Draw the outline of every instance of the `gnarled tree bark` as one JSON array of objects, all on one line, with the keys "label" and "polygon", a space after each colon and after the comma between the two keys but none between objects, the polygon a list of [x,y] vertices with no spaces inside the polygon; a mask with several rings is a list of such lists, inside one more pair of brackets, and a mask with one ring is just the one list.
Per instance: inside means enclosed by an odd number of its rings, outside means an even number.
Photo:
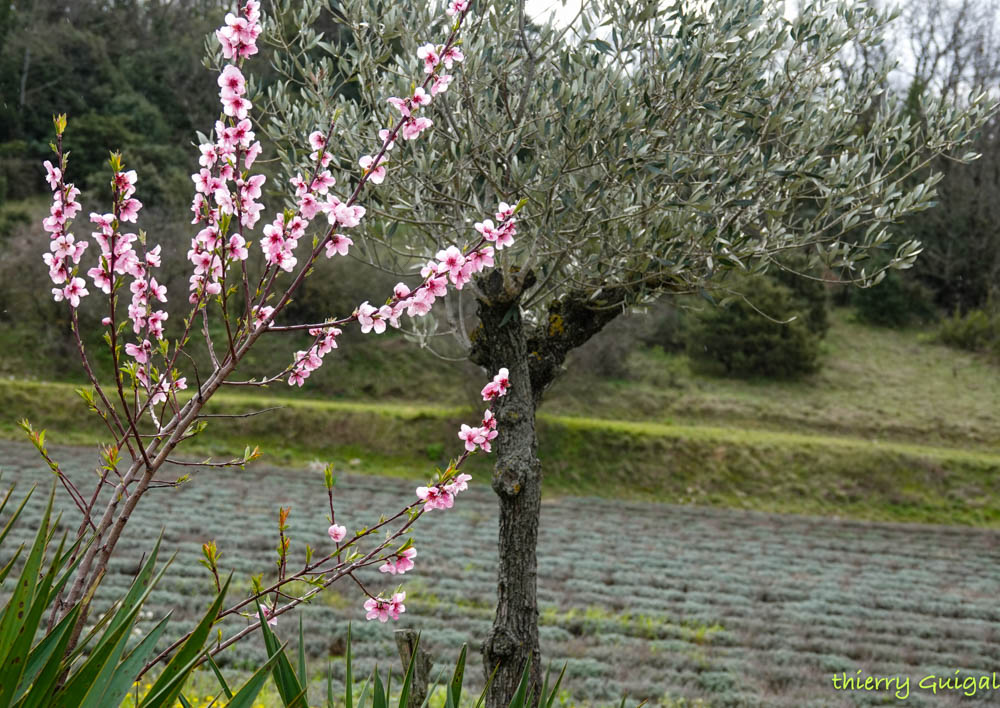
[{"label": "gnarled tree bark", "polygon": [[581,297],[570,297],[551,303],[547,321],[533,328],[527,327],[520,313],[521,295],[535,281],[530,273],[516,279],[495,271],[477,283],[480,289],[479,310],[480,326],[474,334],[471,359],[493,373],[503,366],[509,370],[510,390],[497,404],[498,436],[495,441],[496,461],[491,485],[499,498],[499,560],[497,580],[497,607],[493,626],[483,645],[484,672],[487,679],[496,672],[487,697],[487,708],[505,708],[516,691],[527,662],[531,663],[530,676],[536,701],[541,687],[541,662],[538,631],[537,574],[537,550],[542,476],[541,463],[537,455],[536,412],[545,391],[555,378],[569,351],[585,342],[622,311],[621,306],[596,309]]}]

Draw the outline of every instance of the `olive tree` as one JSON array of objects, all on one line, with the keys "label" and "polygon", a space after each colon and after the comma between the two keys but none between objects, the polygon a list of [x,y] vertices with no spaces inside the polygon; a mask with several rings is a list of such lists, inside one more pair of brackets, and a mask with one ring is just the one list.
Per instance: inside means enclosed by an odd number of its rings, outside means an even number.
[{"label": "olive tree", "polygon": [[[514,690],[526,660],[539,678],[536,544],[543,468],[537,454],[535,413],[570,352],[631,306],[659,296],[723,286],[726,272],[790,268],[784,254],[806,252],[813,265],[863,286],[878,281],[887,267],[908,268],[921,251],[917,241],[895,239],[898,220],[931,206],[939,176],[923,169],[936,156],[974,157],[961,152],[992,109],[984,95],[973,95],[960,109],[943,100],[926,102],[916,123],[883,90],[889,64],[845,78],[837,69],[847,47],[877,47],[891,17],[860,3],[824,1],[805,4],[793,18],[785,17],[782,2],[756,0],[693,2],[608,1],[586,8],[567,29],[531,23],[522,2],[479,7],[462,45],[466,61],[449,89],[425,110],[441,139],[419,153],[400,143],[389,156],[386,178],[367,205],[394,227],[365,230],[363,258],[380,267],[404,271],[431,258],[442,239],[460,243],[491,224],[469,222],[469,210],[520,205],[518,242],[496,253],[497,268],[448,300],[435,321],[473,362],[488,368],[509,367],[510,392],[498,408],[499,434],[492,485],[500,500],[498,590],[494,625],[482,648],[487,676],[498,666],[488,704],[499,707]],[[427,21],[434,9],[407,2],[307,0],[298,11],[287,1],[276,42],[276,66],[284,79],[270,90],[272,134],[288,176],[302,170],[308,159],[285,138],[336,120],[335,136],[357,160],[374,135],[355,131],[373,116],[386,126],[393,112],[376,88],[395,75],[400,96],[407,93],[416,43],[408,28]],[[310,28],[321,15],[339,25],[335,42]],[[339,168],[357,172],[359,166],[345,162]]]}]

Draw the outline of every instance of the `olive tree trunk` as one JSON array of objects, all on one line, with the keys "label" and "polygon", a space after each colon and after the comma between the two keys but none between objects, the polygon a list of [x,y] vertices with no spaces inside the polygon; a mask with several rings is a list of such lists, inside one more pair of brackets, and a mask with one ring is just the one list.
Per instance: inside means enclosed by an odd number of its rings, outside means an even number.
[{"label": "olive tree trunk", "polygon": [[510,388],[505,396],[499,399],[496,408],[498,437],[494,441],[495,463],[492,486],[499,499],[499,559],[497,575],[497,607],[493,626],[483,645],[484,670],[487,679],[494,676],[487,698],[487,708],[506,708],[520,681],[526,662],[531,662],[531,677],[537,695],[541,677],[538,625],[536,548],[540,513],[541,473],[535,430],[535,400],[531,386],[526,336],[519,308],[519,295],[508,296],[503,293],[502,278],[493,278],[483,287],[492,298],[480,301],[479,312],[481,327],[477,333],[478,360],[494,373],[503,366],[509,370]]},{"label": "olive tree trunk", "polygon": [[505,366],[509,372],[510,389],[497,403],[498,436],[494,441],[496,460],[491,484],[499,499],[499,551],[497,581],[497,608],[493,626],[484,643],[482,651],[486,678],[494,676],[487,698],[487,708],[506,708],[516,691],[526,665],[530,661],[531,686],[536,702],[541,685],[541,663],[538,629],[537,578],[537,542],[540,516],[541,464],[537,454],[536,411],[546,389],[554,381],[568,353],[588,340],[621,313],[626,292],[608,291],[613,305],[597,310],[586,296],[572,293],[550,305],[546,320],[529,328],[521,317],[520,295],[535,282],[531,273],[524,274],[522,280],[495,271],[477,282],[481,294],[478,312],[480,325],[474,334],[470,358],[492,373]]}]

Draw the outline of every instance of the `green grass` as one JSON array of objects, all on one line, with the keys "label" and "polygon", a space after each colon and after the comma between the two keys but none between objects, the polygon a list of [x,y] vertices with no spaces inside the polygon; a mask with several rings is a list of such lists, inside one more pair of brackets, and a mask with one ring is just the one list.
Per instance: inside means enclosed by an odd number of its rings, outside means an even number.
[{"label": "green grass", "polygon": [[[581,494],[797,513],[846,516],[861,519],[1000,526],[1000,500],[990,493],[992,477],[1000,470],[1000,454],[979,448],[961,448],[845,436],[714,426],[586,418],[542,413],[539,418],[540,450],[548,495]],[[280,405],[279,409],[259,416],[212,422],[208,431],[184,448],[190,458],[238,456],[246,445],[260,445],[269,461],[296,466],[318,459],[361,473],[423,479],[461,450],[455,432],[461,421],[475,420],[476,411],[428,405],[317,400],[273,395],[222,393],[212,399],[210,413],[239,413]],[[16,419],[27,414],[37,428],[48,428],[50,442],[93,445],[107,437],[96,418],[89,417],[70,384],[0,382],[0,436],[19,437]],[[472,471],[488,472],[491,460],[480,455],[469,462]]]},{"label": "green grass", "polygon": [[597,410],[601,418],[666,421],[673,423],[842,435],[881,441],[905,441],[1000,450],[1000,369],[986,358],[933,343],[918,331],[875,328],[853,322],[851,312],[837,309],[833,315],[821,372],[800,381],[744,381],[691,374],[685,356],[664,354],[661,350],[642,349],[631,355],[628,378],[612,381],[568,376],[556,383],[546,400],[546,410],[572,416],[586,410]]}]

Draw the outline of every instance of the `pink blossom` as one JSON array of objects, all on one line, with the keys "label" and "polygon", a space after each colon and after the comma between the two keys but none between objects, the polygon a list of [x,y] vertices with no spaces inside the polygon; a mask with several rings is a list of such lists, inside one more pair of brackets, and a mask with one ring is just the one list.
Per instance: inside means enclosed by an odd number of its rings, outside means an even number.
[{"label": "pink blossom", "polygon": [[262,151],[261,142],[255,142],[248,148],[245,156],[244,165],[246,169],[250,169],[253,164]]},{"label": "pink blossom", "polygon": [[405,140],[412,140],[417,138],[425,130],[429,129],[433,124],[432,120],[423,117],[417,118],[409,118],[403,124],[400,132]]},{"label": "pink blossom", "polygon": [[491,382],[484,387],[482,391],[483,400],[491,400],[494,398],[504,396],[509,388],[509,373],[507,368],[501,368],[498,373]]},{"label": "pink blossom", "polygon": [[249,254],[245,244],[245,239],[238,234],[235,234],[230,237],[227,247],[227,254],[230,259],[242,261],[247,259]]},{"label": "pink blossom", "polygon": [[435,297],[428,289],[422,287],[415,292],[413,297],[408,300],[408,305],[407,314],[411,317],[418,317],[426,315],[431,310]]},{"label": "pink blossom", "polygon": [[288,383],[291,387],[295,385],[302,387],[304,384],[305,380],[308,376],[308,372],[305,372],[300,369],[295,369],[289,374]]},{"label": "pink blossom", "polygon": [[454,502],[454,496],[449,492],[437,486],[419,487],[415,491],[418,498],[424,501],[424,510],[429,511],[435,509],[439,509],[444,510],[452,507]]},{"label": "pink blossom", "polygon": [[104,267],[95,267],[88,270],[87,275],[92,278],[94,285],[105,293],[110,295],[111,287],[111,281],[109,273]]},{"label": "pink blossom", "polygon": [[485,219],[484,221],[475,223],[475,228],[482,236],[487,241],[492,242],[496,241],[498,234],[494,225],[493,221],[489,219]]},{"label": "pink blossom", "polygon": [[378,133],[380,139],[382,140],[386,150],[392,150],[395,144],[395,140],[390,140],[391,131],[387,129],[380,129]]},{"label": "pink blossom", "polygon": [[424,69],[425,73],[429,74],[433,73],[435,68],[440,62],[440,57],[438,53],[438,48],[434,45],[429,43],[422,46],[417,49],[417,56],[424,61]]},{"label": "pink blossom", "polygon": [[360,222],[366,212],[365,208],[357,205],[349,206],[338,202],[328,214],[328,219],[333,223],[334,219],[337,224],[345,228],[349,228],[356,227]]},{"label": "pink blossom", "polygon": [[384,165],[384,158],[380,158],[377,164],[371,155],[363,155],[359,160],[359,165],[367,172],[369,181],[375,184],[380,184],[384,181],[386,174],[386,168]]},{"label": "pink blossom", "polygon": [[120,193],[122,197],[126,199],[132,196],[136,190],[134,186],[137,179],[137,174],[135,170],[128,170],[130,171],[116,173],[114,176],[114,182],[116,190]]},{"label": "pink blossom", "polygon": [[496,232],[496,246],[497,250],[502,250],[504,247],[512,245],[514,241],[513,237],[516,232],[515,224],[513,220],[509,220],[502,224]]},{"label": "pink blossom", "polygon": [[365,601],[364,606],[366,613],[366,619],[371,620],[377,619],[381,622],[385,623],[389,619],[398,619],[400,614],[405,613],[405,606],[403,602],[405,599],[405,592],[401,592],[393,595],[389,601],[379,598],[370,598]]},{"label": "pink blossom", "polygon": [[277,626],[277,617],[275,617],[272,610],[265,606],[261,606],[261,611],[264,618],[269,626]]},{"label": "pink blossom", "polygon": [[306,219],[312,220],[321,209],[321,204],[312,193],[305,193],[299,198],[298,205],[300,211]]},{"label": "pink blossom", "polygon": [[231,64],[224,67],[218,78],[218,85],[220,86],[222,95],[241,96],[246,92],[246,82],[244,77],[240,70],[237,66]]},{"label": "pink blossom", "polygon": [[134,358],[138,363],[148,363],[151,351],[151,345],[149,339],[145,340],[139,345],[127,343],[125,347],[126,354]]},{"label": "pink blossom", "polygon": [[436,297],[443,297],[447,292],[447,279],[444,277],[436,277],[434,278],[430,278],[425,285],[429,293]]},{"label": "pink blossom", "polygon": [[448,6],[445,12],[449,16],[453,16],[457,14],[460,14],[466,11],[469,5],[469,0],[449,0]]},{"label": "pink blossom", "polygon": [[451,70],[454,63],[460,63],[464,61],[464,55],[458,47],[452,46],[443,52],[441,56],[441,60],[444,64],[446,69]]},{"label": "pink blossom", "polygon": [[198,146],[201,153],[199,160],[199,164],[206,168],[210,168],[214,166],[219,156],[214,143],[205,143]]},{"label": "pink blossom", "polygon": [[425,106],[430,104],[432,99],[431,95],[427,94],[423,87],[418,86],[415,90],[412,99],[412,104],[416,106]]},{"label": "pink blossom", "polygon": [[324,133],[318,130],[311,133],[308,138],[311,147],[317,151],[324,150],[326,147],[326,137]]},{"label": "pink blossom", "polygon": [[253,317],[255,324],[255,328],[258,328],[264,325],[265,320],[274,312],[274,308],[270,306],[265,306],[258,308],[254,308],[253,313]]},{"label": "pink blossom", "polygon": [[403,604],[406,594],[405,592],[400,592],[392,595],[389,605],[389,614],[394,620],[399,618],[399,615],[405,612],[405,605]]},{"label": "pink blossom", "polygon": [[62,173],[61,169],[52,165],[50,161],[46,160],[43,164],[47,172],[46,180],[49,184],[52,190],[54,191],[58,189],[59,183],[62,178]]},{"label": "pink blossom", "polygon": [[346,536],[347,531],[345,526],[334,524],[328,528],[328,533],[332,541],[339,544]]},{"label": "pink blossom", "polygon": [[389,97],[386,101],[399,110],[403,117],[408,117],[411,115],[408,101],[397,97]]},{"label": "pink blossom", "polygon": [[[166,302],[167,300],[166,295],[167,289],[165,285],[158,284],[155,278],[151,278],[149,282],[149,293],[160,302]],[[239,238],[237,235],[235,238]]]},{"label": "pink blossom", "polygon": [[356,309],[357,319],[361,327],[362,333],[368,333],[374,330],[375,334],[380,334],[384,332],[386,328],[386,321],[383,319],[379,310],[365,301]]},{"label": "pink blossom", "polygon": [[473,428],[463,423],[457,436],[465,442],[465,447],[467,451],[475,451],[477,447],[480,443],[486,441],[480,428]]},{"label": "pink blossom", "polygon": [[449,74],[440,74],[435,77],[431,87],[431,95],[434,96],[447,91],[453,79],[453,76]]},{"label": "pink blossom", "polygon": [[458,277],[466,261],[465,257],[458,248],[451,245],[448,249],[439,251],[436,256],[448,273],[453,283],[457,283]]},{"label": "pink blossom", "polygon": [[318,193],[324,195],[328,193],[330,188],[335,185],[336,180],[328,170],[324,170],[315,177],[311,185],[311,188]]},{"label": "pink blossom", "polygon": [[395,285],[393,292],[395,297],[399,300],[402,300],[408,297],[411,292],[408,286],[404,282],[400,282]]},{"label": "pink blossom", "polygon": [[472,479],[471,475],[460,473],[454,477],[452,481],[449,484],[445,485],[445,489],[453,495],[468,489],[468,482]]},{"label": "pink blossom", "polygon": [[298,260],[287,250],[281,250],[272,256],[273,261],[278,267],[287,272],[291,272]]},{"label": "pink blossom", "polygon": [[481,249],[471,252],[467,257],[466,261],[472,268],[475,272],[481,272],[486,268],[494,266],[494,250],[492,246],[487,246]]},{"label": "pink blossom", "polygon": [[[88,295],[85,281],[79,277],[74,277],[69,282],[62,290],[62,294],[70,303],[73,308],[77,308],[82,297]],[[63,298],[57,298],[58,302]]]},{"label": "pink blossom", "polygon": [[326,254],[327,258],[331,258],[335,253],[346,257],[349,248],[353,243],[352,239],[342,234],[334,233],[326,245]]},{"label": "pink blossom", "polygon": [[251,102],[237,95],[232,95],[228,96],[222,96],[221,101],[225,115],[231,116],[240,120],[245,119],[252,107]]},{"label": "pink blossom", "polygon": [[514,212],[514,207],[505,202],[501,201],[498,205],[495,217],[498,222],[502,222],[512,216]]}]

